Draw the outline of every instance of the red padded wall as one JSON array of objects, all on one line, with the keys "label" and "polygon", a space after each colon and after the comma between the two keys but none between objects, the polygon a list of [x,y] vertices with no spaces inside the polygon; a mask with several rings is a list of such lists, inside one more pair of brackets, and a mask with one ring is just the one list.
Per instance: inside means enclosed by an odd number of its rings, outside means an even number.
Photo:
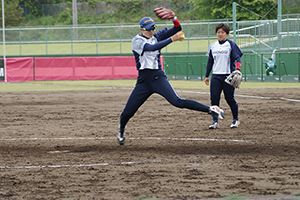
[{"label": "red padded wall", "polygon": [[136,70],[134,57],[128,57],[71,57],[39,58],[35,58],[35,80],[82,80],[105,79],[133,79],[137,77],[137,70]]}]

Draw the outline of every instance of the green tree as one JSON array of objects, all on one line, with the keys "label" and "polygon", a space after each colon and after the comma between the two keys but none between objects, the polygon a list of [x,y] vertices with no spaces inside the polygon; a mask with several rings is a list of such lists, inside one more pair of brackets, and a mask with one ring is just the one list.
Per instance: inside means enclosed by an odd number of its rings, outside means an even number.
[{"label": "green tree", "polygon": [[56,4],[69,2],[71,1],[72,3],[72,0],[18,0],[20,1],[20,5],[25,5],[30,11],[31,15],[33,15],[37,17],[42,16],[43,13],[42,8],[42,4]]},{"label": "green tree", "polygon": [[[23,9],[19,7],[18,8],[19,2],[19,0],[8,0],[4,2],[5,26],[9,27],[10,26],[18,26],[22,21],[23,23],[24,17],[22,16],[23,14]],[[1,21],[0,23],[2,27],[2,0],[0,3],[0,8],[1,18],[0,16]]]},{"label": "green tree", "polygon": [[236,14],[237,20],[249,20],[272,19],[277,19],[277,9],[272,7],[276,5],[275,4],[274,0],[190,0],[189,2],[193,5],[195,13],[197,13],[199,19],[217,19],[232,18],[232,3],[235,2],[237,3],[237,12]]}]

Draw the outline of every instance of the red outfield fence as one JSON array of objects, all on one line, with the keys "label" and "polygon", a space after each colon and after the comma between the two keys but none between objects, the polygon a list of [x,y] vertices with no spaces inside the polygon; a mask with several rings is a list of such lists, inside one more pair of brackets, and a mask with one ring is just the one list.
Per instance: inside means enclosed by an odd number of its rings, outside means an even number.
[{"label": "red outfield fence", "polygon": [[[136,66],[134,57],[130,56],[113,56],[109,57],[42,57],[6,58],[6,70],[7,82],[31,81],[54,80],[85,80],[108,79],[134,79],[137,77],[138,73]],[[0,80],[4,81],[3,59],[0,68]]]}]

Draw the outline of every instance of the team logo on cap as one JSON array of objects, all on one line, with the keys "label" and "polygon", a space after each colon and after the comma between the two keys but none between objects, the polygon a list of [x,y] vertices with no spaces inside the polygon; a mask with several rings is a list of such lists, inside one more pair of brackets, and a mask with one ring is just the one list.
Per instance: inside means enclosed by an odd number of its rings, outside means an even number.
[{"label": "team logo on cap", "polygon": [[150,19],[149,19],[143,22],[146,23],[154,20]]}]

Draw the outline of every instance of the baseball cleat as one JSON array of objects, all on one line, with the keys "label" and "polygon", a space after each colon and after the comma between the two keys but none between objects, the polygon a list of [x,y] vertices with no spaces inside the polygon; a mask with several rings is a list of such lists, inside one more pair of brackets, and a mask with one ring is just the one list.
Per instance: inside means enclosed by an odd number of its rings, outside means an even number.
[{"label": "baseball cleat", "polygon": [[239,120],[233,120],[233,122],[231,124],[231,128],[237,128],[238,127],[240,123]]},{"label": "baseball cleat", "polygon": [[209,129],[218,129],[219,127],[218,121],[217,123],[216,121],[212,123],[209,127]]},{"label": "baseball cleat", "polygon": [[223,119],[224,117],[224,111],[217,106],[210,106],[209,109],[209,113],[214,116],[220,118],[218,119]]},{"label": "baseball cleat", "polygon": [[117,137],[118,142],[120,145],[124,145],[125,141],[126,137],[125,139],[125,129],[121,130],[123,129],[119,129],[119,131]]}]

